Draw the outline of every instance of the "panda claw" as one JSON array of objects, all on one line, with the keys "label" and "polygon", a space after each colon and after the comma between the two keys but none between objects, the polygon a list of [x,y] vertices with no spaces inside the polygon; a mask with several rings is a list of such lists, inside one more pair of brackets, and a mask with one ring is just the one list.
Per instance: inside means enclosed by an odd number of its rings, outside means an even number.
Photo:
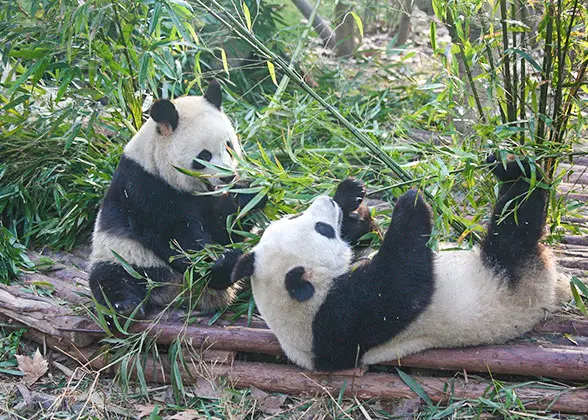
[{"label": "panda claw", "polygon": [[138,320],[145,319],[146,315],[145,307],[141,302],[134,299],[127,299],[120,302],[116,302],[113,306],[117,314],[125,317],[129,317],[134,313],[133,319]]}]

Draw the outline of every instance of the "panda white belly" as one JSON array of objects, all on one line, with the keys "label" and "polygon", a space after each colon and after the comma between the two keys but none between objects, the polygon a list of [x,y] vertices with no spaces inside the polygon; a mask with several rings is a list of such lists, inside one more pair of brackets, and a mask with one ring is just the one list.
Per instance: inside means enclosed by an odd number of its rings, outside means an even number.
[{"label": "panda white belly", "polygon": [[389,341],[366,352],[362,359],[362,364],[371,364],[389,360],[394,360],[427,348],[468,346],[484,343],[502,342],[519,336],[530,329],[545,316],[546,311],[552,309],[556,276],[555,269],[552,264],[538,268],[526,267],[524,271],[526,274],[514,288],[510,287],[505,279],[482,263],[479,249],[468,251],[441,251],[435,255],[435,288],[430,304],[422,314],[399,334]]}]

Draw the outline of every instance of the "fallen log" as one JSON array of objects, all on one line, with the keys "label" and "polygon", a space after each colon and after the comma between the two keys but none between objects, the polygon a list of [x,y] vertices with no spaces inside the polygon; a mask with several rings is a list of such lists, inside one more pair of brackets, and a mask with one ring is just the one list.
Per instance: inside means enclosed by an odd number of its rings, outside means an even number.
[{"label": "fallen log", "polygon": [[[244,362],[236,361],[232,364],[203,364],[198,360],[178,367],[182,379],[193,382],[200,380],[213,381],[220,376],[226,378],[232,386],[243,388],[255,387],[270,392],[277,392],[291,394],[314,395],[320,394],[339,395],[342,389],[345,396],[363,399],[380,398],[385,399],[414,398],[419,396],[397,375],[389,373],[361,373],[357,376],[341,375],[337,372],[330,374],[305,371],[295,366],[253,362]],[[523,403],[526,409],[534,409],[568,413],[588,413],[588,389],[543,385],[535,387],[527,385],[523,386],[501,382],[500,386],[473,378],[462,380],[458,378],[437,378],[421,376],[410,377],[424,390],[433,403],[441,403],[446,404],[456,400],[467,399],[489,398],[493,393],[512,388]],[[143,369],[143,375],[148,382],[167,383],[171,381],[169,360],[147,357]],[[107,366],[107,359],[96,355],[90,348],[69,355],[84,360],[98,370]]]},{"label": "fallen log", "polygon": [[[400,366],[423,367],[445,370],[459,370],[541,376],[571,380],[580,380],[588,378],[588,346],[566,346],[523,342],[501,346],[486,346],[458,349],[436,349],[405,357],[399,361]],[[32,295],[16,288],[0,285],[0,314],[54,339],[58,338],[62,342],[69,342],[80,348],[90,345],[105,335],[91,320],[73,313],[68,306],[59,305],[54,299]],[[202,347],[230,352],[259,353],[271,355],[284,355],[275,336],[270,330],[240,326],[213,326],[189,324],[182,322],[134,322],[130,329],[131,333],[145,333],[162,345],[168,345],[179,339],[196,347]],[[588,321],[576,321],[558,322],[556,318],[538,326],[535,331],[551,334],[555,331],[562,333],[588,336]]]},{"label": "fallen log", "polygon": [[[431,349],[383,364],[454,371],[489,372],[499,374],[526,375],[572,380],[583,380],[588,378],[588,347],[583,346],[540,344],[532,342],[519,342],[500,346],[483,346],[452,349]],[[269,330],[236,326],[232,327],[213,327],[197,325],[155,324],[136,323],[131,328],[131,332],[147,332],[151,337],[156,337],[159,344],[170,344],[179,337],[195,346],[205,346],[210,349],[279,355],[284,354],[274,334]],[[584,322],[577,324],[581,329],[588,328]],[[565,331],[573,331],[574,326],[566,326]]]}]

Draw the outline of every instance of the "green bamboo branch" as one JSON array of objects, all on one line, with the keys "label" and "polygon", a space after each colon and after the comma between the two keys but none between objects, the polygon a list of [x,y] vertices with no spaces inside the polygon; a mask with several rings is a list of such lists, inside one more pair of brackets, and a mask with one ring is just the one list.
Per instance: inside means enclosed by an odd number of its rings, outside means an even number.
[{"label": "green bamboo branch", "polygon": [[[328,103],[304,81],[305,80],[280,57],[276,55],[271,51],[251,33],[231,14],[226,14],[223,16],[211,7],[211,5],[220,10],[225,10],[216,0],[210,0],[207,3],[202,0],[194,0],[197,4],[209,13],[224,26],[235,33],[249,44],[258,52],[264,55],[266,59],[270,60],[285,73],[307,93],[322,106],[338,121],[367,149],[372,153],[373,157],[379,160],[391,169],[394,174],[404,182],[412,181],[413,177],[390,157],[387,153],[383,153],[380,147],[372,140],[359,130],[336,109]],[[460,235],[468,228],[460,221],[450,217],[450,223]],[[434,197],[428,190],[424,189],[423,193],[430,201],[434,203]],[[475,232],[471,232],[472,237],[475,242],[479,242],[480,238]],[[483,120],[486,121],[478,98],[477,101]],[[444,209],[437,209],[442,212]]]}]

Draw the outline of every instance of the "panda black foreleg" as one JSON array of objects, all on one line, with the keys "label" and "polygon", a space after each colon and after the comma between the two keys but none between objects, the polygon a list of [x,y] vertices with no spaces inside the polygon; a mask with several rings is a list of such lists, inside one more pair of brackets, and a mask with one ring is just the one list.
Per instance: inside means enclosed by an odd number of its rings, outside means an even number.
[{"label": "panda black foreleg", "polygon": [[[482,254],[485,264],[506,273],[512,286],[517,282],[517,271],[524,264],[540,257],[540,247],[538,243],[544,233],[546,214],[546,206],[548,191],[538,185],[531,188],[527,178],[531,178],[531,168],[528,162],[511,161],[505,165],[496,162],[492,172],[503,183],[499,189],[498,198],[494,207],[486,236],[481,246]],[[537,167],[537,183],[543,179]],[[495,159],[492,155],[487,163],[494,163]]]}]

